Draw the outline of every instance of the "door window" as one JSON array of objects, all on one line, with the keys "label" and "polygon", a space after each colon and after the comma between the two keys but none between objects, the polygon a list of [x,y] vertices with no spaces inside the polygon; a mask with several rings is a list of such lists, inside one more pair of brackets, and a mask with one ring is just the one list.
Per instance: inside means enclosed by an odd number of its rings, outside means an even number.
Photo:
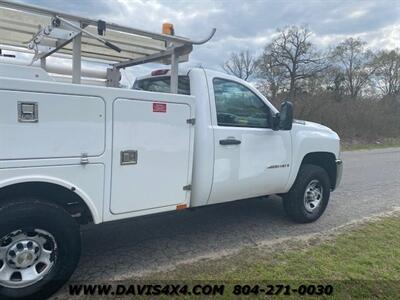
[{"label": "door window", "polygon": [[268,106],[256,95],[248,88],[236,82],[219,78],[215,78],[213,82],[217,116],[217,121],[219,126],[249,127],[262,128],[269,128],[271,114]]}]

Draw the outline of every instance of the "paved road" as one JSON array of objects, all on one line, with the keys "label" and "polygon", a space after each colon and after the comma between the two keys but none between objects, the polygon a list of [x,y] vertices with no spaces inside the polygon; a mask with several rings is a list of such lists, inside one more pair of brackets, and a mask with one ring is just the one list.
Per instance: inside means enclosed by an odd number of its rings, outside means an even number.
[{"label": "paved road", "polygon": [[279,238],[324,231],[373,214],[391,210],[395,207],[400,207],[400,148],[367,151],[345,152],[343,158],[345,164],[342,184],[339,189],[332,194],[330,203],[323,217],[313,224],[300,225],[289,222],[284,215],[279,198],[260,198],[169,214],[139,218],[117,223],[106,224],[85,228],[83,234],[83,255],[80,264],[72,279],[88,281],[106,281],[124,279],[143,273],[172,266],[183,261],[204,256],[211,256],[224,251]]}]

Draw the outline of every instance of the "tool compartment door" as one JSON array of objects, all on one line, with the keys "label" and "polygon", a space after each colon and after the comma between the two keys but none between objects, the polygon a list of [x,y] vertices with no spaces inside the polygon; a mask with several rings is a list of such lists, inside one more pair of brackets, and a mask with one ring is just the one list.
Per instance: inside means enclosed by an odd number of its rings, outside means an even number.
[{"label": "tool compartment door", "polygon": [[115,99],[113,106],[113,144],[111,202],[111,213],[117,214],[170,206],[172,210],[176,205],[187,202],[186,191],[182,188],[189,183],[190,153],[190,136],[191,132],[190,125],[186,122],[191,116],[190,106],[186,104],[171,103],[124,99]]},{"label": "tool compartment door", "polygon": [[[48,93],[13,91],[0,90],[0,160],[39,159],[79,157],[85,152],[88,156],[99,156],[105,151],[105,105],[104,100],[98,97]],[[21,119],[22,105],[35,107],[35,121]]]}]

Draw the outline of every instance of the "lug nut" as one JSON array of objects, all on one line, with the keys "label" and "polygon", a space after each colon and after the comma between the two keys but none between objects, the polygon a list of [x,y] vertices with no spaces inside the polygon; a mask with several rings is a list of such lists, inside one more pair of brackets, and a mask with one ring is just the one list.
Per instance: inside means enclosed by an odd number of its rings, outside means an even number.
[{"label": "lug nut", "polygon": [[18,250],[23,250],[24,247],[23,247],[22,243],[18,243],[17,246],[16,246]]},{"label": "lug nut", "polygon": [[11,250],[10,249],[9,254],[11,257],[15,257],[16,254],[14,250]]},{"label": "lug nut", "polygon": [[39,247],[35,247],[34,251],[36,252],[34,253],[38,253],[39,251]]},{"label": "lug nut", "polygon": [[30,250],[33,246],[33,244],[30,240],[27,244],[27,246]]}]

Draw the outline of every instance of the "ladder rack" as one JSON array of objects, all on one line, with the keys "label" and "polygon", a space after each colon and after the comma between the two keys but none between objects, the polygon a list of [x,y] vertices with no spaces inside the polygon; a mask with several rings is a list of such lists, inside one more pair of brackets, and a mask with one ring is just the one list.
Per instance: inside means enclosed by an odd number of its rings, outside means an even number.
[{"label": "ladder rack", "polygon": [[6,0],[0,0],[0,46],[11,46],[17,49],[27,49],[34,54],[32,62],[39,61],[42,68],[46,69],[46,58],[55,53],[60,53],[72,58],[72,82],[78,84],[82,81],[82,59],[95,59],[108,64],[107,73],[107,86],[118,87],[121,76],[119,69],[150,62],[159,62],[171,65],[171,93],[177,93],[178,87],[178,62],[187,61],[194,45],[199,45],[207,42],[214,36],[216,29],[214,28],[206,39],[197,41],[174,35],[156,33],[83,17],[76,16],[39,7]]}]

